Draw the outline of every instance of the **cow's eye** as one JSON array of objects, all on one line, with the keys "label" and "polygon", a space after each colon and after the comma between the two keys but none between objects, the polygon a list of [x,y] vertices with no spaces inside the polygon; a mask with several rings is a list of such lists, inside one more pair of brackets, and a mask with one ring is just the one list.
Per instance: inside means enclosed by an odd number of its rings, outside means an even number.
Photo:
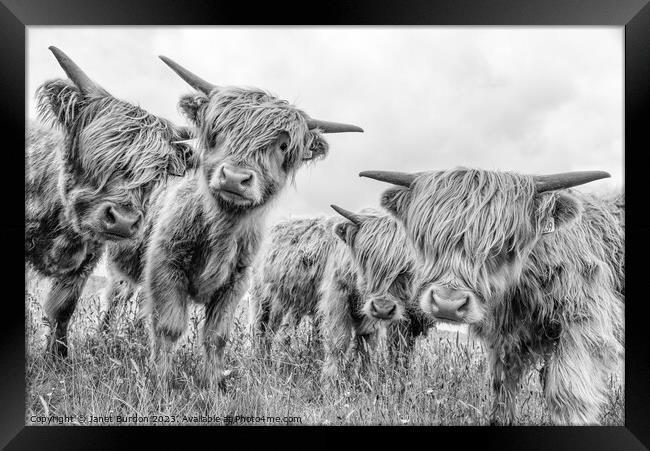
[{"label": "cow's eye", "polygon": [[288,148],[288,144],[286,142],[282,142],[284,143],[281,143],[280,148],[283,152],[287,150]]}]

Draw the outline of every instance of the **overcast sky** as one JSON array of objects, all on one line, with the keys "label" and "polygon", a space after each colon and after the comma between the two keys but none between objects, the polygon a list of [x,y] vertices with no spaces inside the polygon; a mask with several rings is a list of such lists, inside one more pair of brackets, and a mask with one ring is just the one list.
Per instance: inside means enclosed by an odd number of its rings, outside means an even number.
[{"label": "overcast sky", "polygon": [[271,214],[271,222],[283,217],[330,213],[330,202],[355,210],[376,205],[385,184],[357,177],[360,170],[383,169],[414,171],[462,166],[536,173],[597,169],[609,171],[613,178],[584,186],[585,191],[623,187],[623,27],[538,27],[534,28],[492,27],[120,27],[28,27],[27,116],[35,118],[34,91],[44,80],[65,76],[47,46],[55,45],[63,50],[95,80],[115,96],[138,104],[153,113],[184,124],[175,106],[179,96],[192,90],[156,57],[165,54],[216,85],[258,86],[301,107],[313,117],[356,124],[365,128],[365,133],[329,135],[330,157],[299,172],[295,187],[289,186],[281,196]]}]

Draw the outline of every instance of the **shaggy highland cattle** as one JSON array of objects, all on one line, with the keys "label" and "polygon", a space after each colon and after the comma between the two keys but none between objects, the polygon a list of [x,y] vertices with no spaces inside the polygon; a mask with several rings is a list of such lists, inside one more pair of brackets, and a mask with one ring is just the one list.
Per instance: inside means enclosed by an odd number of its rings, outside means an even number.
[{"label": "shaggy highland cattle", "polygon": [[197,128],[200,157],[198,169],[157,192],[152,203],[152,214],[145,219],[145,231],[137,245],[115,244],[109,248],[111,269],[134,283],[142,283],[152,322],[152,357],[162,376],[168,375],[172,347],[187,328],[188,306],[190,300],[206,307],[202,337],[206,361],[200,381],[219,384],[224,377],[223,354],[235,308],[248,287],[248,273],[261,241],[265,215],[272,201],[305,162],[325,156],[328,146],[321,133],[363,131],[355,126],[314,120],[287,102],[260,90],[215,86],[200,78],[165,57],[160,58],[198,92],[181,98],[179,106]]},{"label": "shaggy highland cattle", "polygon": [[413,296],[414,255],[400,225],[390,216],[375,212],[353,213],[336,206],[331,206],[348,221],[332,218],[315,218],[290,220],[278,223],[271,232],[271,243],[256,272],[250,296],[250,311],[252,327],[258,345],[267,354],[271,339],[283,319],[286,326],[298,324],[305,315],[314,318],[325,348],[323,379],[330,381],[336,379],[346,362],[351,347],[359,354],[363,367],[367,362],[369,349],[374,348],[382,331],[388,334],[389,350],[394,358],[407,357],[417,336],[425,334],[433,322],[419,311],[411,301]]},{"label": "shaggy highland cattle", "polygon": [[609,176],[599,171],[534,176],[460,168],[455,170],[409,174],[381,171],[361,172],[363,176],[400,185],[383,193],[381,204],[402,222],[423,262],[419,295],[421,309],[439,320],[468,324],[488,345],[494,396],[492,419],[496,423],[511,423],[515,418],[515,399],[522,376],[536,362],[544,363],[541,378],[544,394],[553,422],[557,424],[596,424],[606,397],[607,378],[621,358],[624,301],[623,230],[617,217],[620,213],[620,199],[607,199],[565,189]]},{"label": "shaggy highland cattle", "polygon": [[91,80],[70,58],[57,48],[49,47],[70,79],[45,82],[37,91],[39,116],[59,129],[30,123],[26,131],[25,228],[25,246],[26,262],[32,265],[38,273],[53,279],[52,288],[43,306],[53,329],[47,348],[56,355],[67,356],[67,327],[87,278],[101,257],[105,242],[137,240],[142,228],[142,218],[153,186],[171,174],[183,174],[192,160],[192,149],[180,141],[189,137],[187,130],[155,116],[132,104],[115,98]]}]

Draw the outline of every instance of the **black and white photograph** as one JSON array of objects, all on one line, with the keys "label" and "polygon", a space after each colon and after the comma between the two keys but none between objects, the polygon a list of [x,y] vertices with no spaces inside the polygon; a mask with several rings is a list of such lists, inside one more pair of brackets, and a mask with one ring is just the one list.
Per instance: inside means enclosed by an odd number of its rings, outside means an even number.
[{"label": "black and white photograph", "polygon": [[26,30],[25,228],[26,425],[625,425],[624,31],[622,27],[85,27],[33,26]]}]

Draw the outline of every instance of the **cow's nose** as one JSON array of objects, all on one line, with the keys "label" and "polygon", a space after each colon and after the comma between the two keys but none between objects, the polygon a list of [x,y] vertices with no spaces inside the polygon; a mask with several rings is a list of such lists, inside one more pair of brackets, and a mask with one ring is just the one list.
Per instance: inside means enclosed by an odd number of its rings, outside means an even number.
[{"label": "cow's nose", "polygon": [[389,320],[395,315],[396,311],[396,303],[389,300],[377,299],[371,301],[370,310],[372,316],[378,319]]},{"label": "cow's nose", "polygon": [[137,233],[142,221],[142,217],[141,213],[131,213],[111,203],[106,203],[101,207],[100,218],[105,232],[114,235],[126,238],[130,237]]},{"label": "cow's nose", "polygon": [[254,173],[252,170],[230,167],[224,165],[220,168],[219,179],[221,189],[242,195],[249,189],[253,182],[254,178]]},{"label": "cow's nose", "polygon": [[431,296],[432,312],[435,316],[456,321],[462,321],[465,311],[468,309],[471,298],[471,293],[467,290],[454,289],[442,286],[436,286],[431,289]]}]

